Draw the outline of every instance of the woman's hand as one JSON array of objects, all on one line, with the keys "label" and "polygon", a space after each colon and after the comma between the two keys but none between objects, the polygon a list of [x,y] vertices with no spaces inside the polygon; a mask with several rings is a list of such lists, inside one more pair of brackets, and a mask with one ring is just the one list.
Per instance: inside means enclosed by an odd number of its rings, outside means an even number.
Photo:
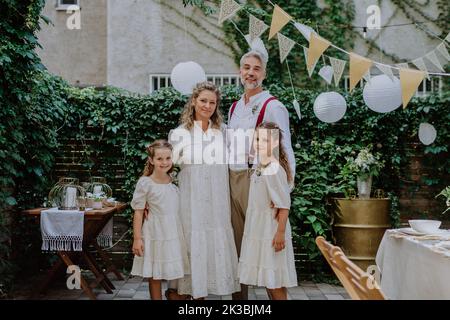
[{"label": "woman's hand", "polygon": [[137,238],[139,239],[134,239],[133,244],[132,250],[133,254],[140,257],[143,256],[144,250],[144,246],[142,238]]},{"label": "woman's hand", "polygon": [[274,246],[275,252],[278,252],[284,249],[285,247],[285,233],[281,231],[277,231],[275,234],[272,243],[273,248]]}]

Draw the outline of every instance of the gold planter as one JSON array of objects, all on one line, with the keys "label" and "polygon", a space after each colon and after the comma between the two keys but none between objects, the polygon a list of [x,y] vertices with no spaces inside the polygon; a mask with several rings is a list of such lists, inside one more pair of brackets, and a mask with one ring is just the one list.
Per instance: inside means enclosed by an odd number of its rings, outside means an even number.
[{"label": "gold planter", "polygon": [[347,257],[364,270],[369,266],[375,264],[375,257],[380,243],[386,229],[390,228],[390,219],[389,215],[390,207],[390,200],[373,198],[369,199],[357,199],[333,198],[333,220],[332,225],[333,235],[333,239],[337,246],[341,247]]}]

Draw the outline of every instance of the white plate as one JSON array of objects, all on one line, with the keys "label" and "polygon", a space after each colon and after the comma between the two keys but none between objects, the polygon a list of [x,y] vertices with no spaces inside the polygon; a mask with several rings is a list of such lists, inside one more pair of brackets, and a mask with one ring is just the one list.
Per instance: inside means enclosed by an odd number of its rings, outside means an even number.
[{"label": "white plate", "polygon": [[399,229],[395,229],[396,231],[410,235],[416,236],[433,235],[441,235],[447,233],[449,233],[449,231],[444,229],[438,229],[436,232],[432,233],[422,233],[415,230],[411,228],[401,228]]}]

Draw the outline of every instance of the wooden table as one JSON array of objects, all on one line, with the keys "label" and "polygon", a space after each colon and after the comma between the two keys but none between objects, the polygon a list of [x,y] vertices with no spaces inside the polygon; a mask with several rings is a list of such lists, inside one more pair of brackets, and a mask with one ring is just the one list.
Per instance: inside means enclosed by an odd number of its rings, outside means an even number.
[{"label": "wooden table", "polygon": [[[100,284],[107,293],[113,293],[114,286],[107,276],[108,273],[113,272],[116,276],[118,280],[123,280],[123,277],[112,262],[110,257],[107,252],[103,250],[98,244],[96,238],[104,227],[113,216],[113,215],[121,212],[125,209],[127,205],[123,203],[119,203],[114,207],[107,207],[100,210],[85,211],[84,220],[83,242],[82,251],[58,251],[56,252],[60,259],[51,267],[46,278],[34,291],[32,297],[35,298],[41,293],[46,291],[58,274],[65,273],[68,266],[77,264],[82,259],[86,262],[89,269],[96,277],[95,281],[89,284],[84,277],[80,274],[80,285],[90,299],[96,300],[96,295],[91,290]],[[40,212],[49,208],[37,208],[23,211],[23,213],[35,219],[36,223],[40,223]],[[94,257],[88,249],[91,244],[94,247],[100,258],[106,267],[105,271],[100,267]]]}]

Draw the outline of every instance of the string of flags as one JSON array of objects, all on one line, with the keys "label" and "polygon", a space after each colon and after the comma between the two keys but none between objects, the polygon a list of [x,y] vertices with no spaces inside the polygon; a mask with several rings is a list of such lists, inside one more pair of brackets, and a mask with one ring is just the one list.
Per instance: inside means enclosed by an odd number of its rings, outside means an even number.
[{"label": "string of flags", "polygon": [[[447,64],[450,60],[450,55],[447,48],[450,41],[450,33],[436,48],[419,58],[410,61],[418,70],[411,69],[408,63],[401,63],[393,66],[377,62],[352,52],[348,52],[336,46],[326,39],[322,37],[310,27],[294,21],[292,17],[275,3],[270,27],[261,20],[249,14],[249,34],[250,42],[260,37],[269,28],[269,40],[277,35],[279,46],[280,62],[284,62],[297,42],[279,32],[291,21],[297,29],[309,43],[308,49],[302,45],[309,77],[311,77],[318,61],[324,54],[326,50],[332,47],[349,55],[349,65],[350,88],[351,92],[363,78],[370,82],[370,69],[374,66],[392,81],[394,80],[393,69],[399,70],[403,109],[407,106],[423,79],[429,78],[431,73],[450,77],[450,73],[444,73],[443,65]],[[346,60],[326,56],[329,60],[330,66],[326,65],[319,70],[319,74],[329,85],[331,82],[330,75],[331,73],[337,87],[347,64]],[[234,0],[222,0],[219,15],[219,25],[232,17],[243,7]],[[426,61],[442,73],[429,72]]]}]

